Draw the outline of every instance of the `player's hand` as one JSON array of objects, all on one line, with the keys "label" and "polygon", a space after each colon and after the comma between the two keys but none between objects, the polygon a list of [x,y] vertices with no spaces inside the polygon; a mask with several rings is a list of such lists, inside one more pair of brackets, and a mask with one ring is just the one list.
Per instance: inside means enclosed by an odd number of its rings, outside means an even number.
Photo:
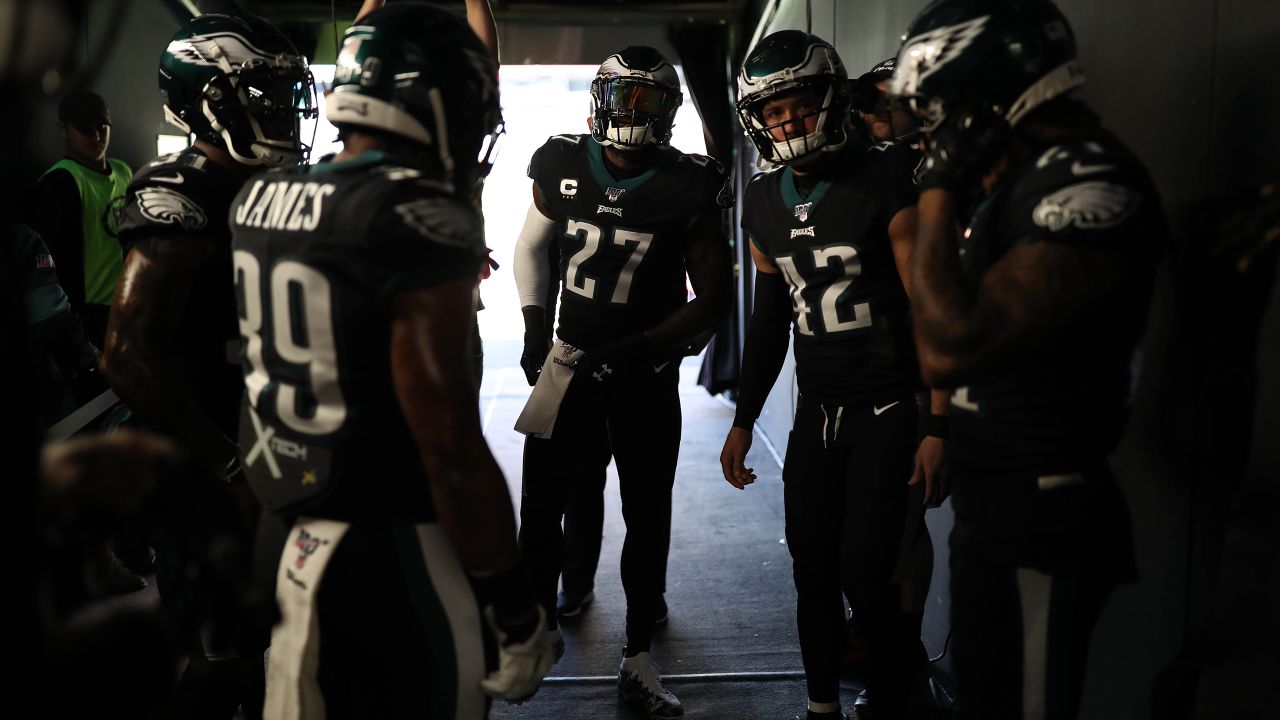
[{"label": "player's hand", "polygon": [[944,189],[960,197],[971,193],[1006,147],[1010,134],[1010,127],[1007,121],[991,109],[959,107],[951,110],[937,128],[925,134],[925,156],[917,177],[921,191],[932,189]]},{"label": "player's hand", "polygon": [[526,639],[514,640],[497,624],[492,606],[485,609],[485,616],[498,641],[499,649],[498,669],[481,680],[481,691],[492,697],[514,703],[524,702],[535,694],[545,676],[553,666],[555,659],[551,645],[547,638],[545,610],[539,605],[536,609],[538,617],[536,625]]},{"label": "player's hand", "polygon": [[621,365],[632,364],[645,359],[649,356],[643,334],[635,334],[590,350],[578,361],[575,373],[590,373],[598,382],[604,382],[613,371]]},{"label": "player's hand", "polygon": [[551,339],[542,333],[531,333],[526,331],[524,338],[524,343],[520,361],[520,366],[524,372],[527,381],[530,386],[535,385],[546,358],[551,348]]},{"label": "player's hand", "polygon": [[735,426],[730,428],[721,453],[720,460],[724,477],[731,485],[740,490],[745,489],[746,485],[752,484],[756,478],[753,469],[745,467],[745,458],[752,444],[752,432],[747,429]]},{"label": "player's hand", "polygon": [[921,442],[916,453],[914,471],[908,484],[912,486],[924,482],[923,504],[927,507],[936,507],[945,497],[941,466],[942,462],[944,443],[943,439],[933,436],[926,436]]}]

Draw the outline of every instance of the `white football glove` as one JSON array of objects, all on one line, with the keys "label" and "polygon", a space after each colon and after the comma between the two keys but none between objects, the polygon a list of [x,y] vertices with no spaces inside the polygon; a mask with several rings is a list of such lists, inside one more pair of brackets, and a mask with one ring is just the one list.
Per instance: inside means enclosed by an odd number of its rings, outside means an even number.
[{"label": "white football glove", "polygon": [[512,703],[521,703],[532,697],[538,689],[543,679],[553,666],[555,659],[551,645],[547,638],[545,610],[538,606],[538,623],[525,642],[506,644],[507,636],[496,623],[492,607],[485,608],[484,614],[498,641],[500,653],[498,669],[481,681],[481,691],[492,697]]}]

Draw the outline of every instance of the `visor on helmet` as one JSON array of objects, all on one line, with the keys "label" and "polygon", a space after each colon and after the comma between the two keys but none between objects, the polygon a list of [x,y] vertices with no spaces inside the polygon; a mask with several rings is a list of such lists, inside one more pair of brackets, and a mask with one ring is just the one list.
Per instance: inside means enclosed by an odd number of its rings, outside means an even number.
[{"label": "visor on helmet", "polygon": [[683,98],[679,91],[650,79],[635,77],[598,77],[592,82],[593,116],[603,132],[601,139],[618,148],[632,148],[665,142],[670,132],[670,122]]}]

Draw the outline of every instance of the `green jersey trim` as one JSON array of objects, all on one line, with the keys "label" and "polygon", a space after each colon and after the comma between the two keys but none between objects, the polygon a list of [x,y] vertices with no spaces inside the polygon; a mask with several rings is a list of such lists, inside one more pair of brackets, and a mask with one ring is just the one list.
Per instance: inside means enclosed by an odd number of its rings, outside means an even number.
[{"label": "green jersey trim", "polygon": [[614,178],[605,165],[602,146],[593,139],[588,145],[587,153],[589,166],[594,178],[601,188],[618,187],[628,191],[635,190],[656,175],[657,169],[652,167],[641,174],[631,178],[620,179]]}]

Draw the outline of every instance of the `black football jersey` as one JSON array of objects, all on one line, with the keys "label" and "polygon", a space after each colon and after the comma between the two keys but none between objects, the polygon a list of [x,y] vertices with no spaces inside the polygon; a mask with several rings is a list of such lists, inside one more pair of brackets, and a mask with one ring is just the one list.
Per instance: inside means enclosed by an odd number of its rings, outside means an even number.
[{"label": "black football jersey", "polygon": [[972,467],[1057,472],[1077,471],[1081,458],[1098,459],[1113,449],[1120,439],[1127,415],[1131,360],[1143,328],[1157,265],[1166,247],[1168,233],[1158,195],[1143,165],[1116,141],[1097,141],[1052,147],[1014,171],[977,207],[960,241],[962,265],[970,283],[976,287],[985,271],[1017,245],[1041,242],[1061,243],[1103,250],[1129,270],[1129,281],[1114,299],[1111,311],[1079,319],[1075,325],[1062,328],[1057,339],[998,378],[959,388],[952,395],[952,426],[948,452],[950,461]]},{"label": "black football jersey", "polygon": [[350,521],[396,523],[430,521],[435,515],[420,457],[398,402],[390,371],[392,303],[398,293],[428,288],[460,277],[477,279],[486,255],[481,217],[473,205],[449,195],[442,186],[383,153],[367,152],[351,161],[261,173],[247,182],[230,210],[245,385],[240,444],[247,476],[262,501],[275,510]]},{"label": "black football jersey", "polygon": [[229,279],[231,271],[230,231],[227,224],[227,211],[243,180],[211,160],[199,149],[191,146],[181,152],[161,157],[140,169],[128,187],[118,220],[118,234],[126,255],[134,244],[152,237],[208,246],[212,251],[189,289],[182,320],[163,349],[165,363],[183,383],[195,403],[210,420],[229,436],[235,436],[242,380],[233,350],[238,340],[233,289]]},{"label": "black football jersey", "polygon": [[790,166],[755,175],[745,190],[741,224],[755,246],[776,264],[788,283],[792,297],[794,348],[799,393],[816,401],[848,404],[889,400],[922,389],[910,323],[909,302],[899,274],[888,234],[888,226],[898,211],[916,204],[918,196],[903,147],[885,143],[866,150],[852,146],[835,159],[835,173],[818,182],[804,199],[800,195]]},{"label": "black football jersey", "polygon": [[686,302],[685,244],[689,228],[703,213],[718,212],[734,203],[725,174],[717,162],[704,156],[683,154],[671,148],[656,149],[654,165],[638,177],[616,179],[607,167],[602,147],[588,135],[554,135],[532,155],[528,173],[540,189],[549,218],[556,222],[560,249],[560,277],[563,285],[558,327],[560,339],[588,350],[653,327]]}]

